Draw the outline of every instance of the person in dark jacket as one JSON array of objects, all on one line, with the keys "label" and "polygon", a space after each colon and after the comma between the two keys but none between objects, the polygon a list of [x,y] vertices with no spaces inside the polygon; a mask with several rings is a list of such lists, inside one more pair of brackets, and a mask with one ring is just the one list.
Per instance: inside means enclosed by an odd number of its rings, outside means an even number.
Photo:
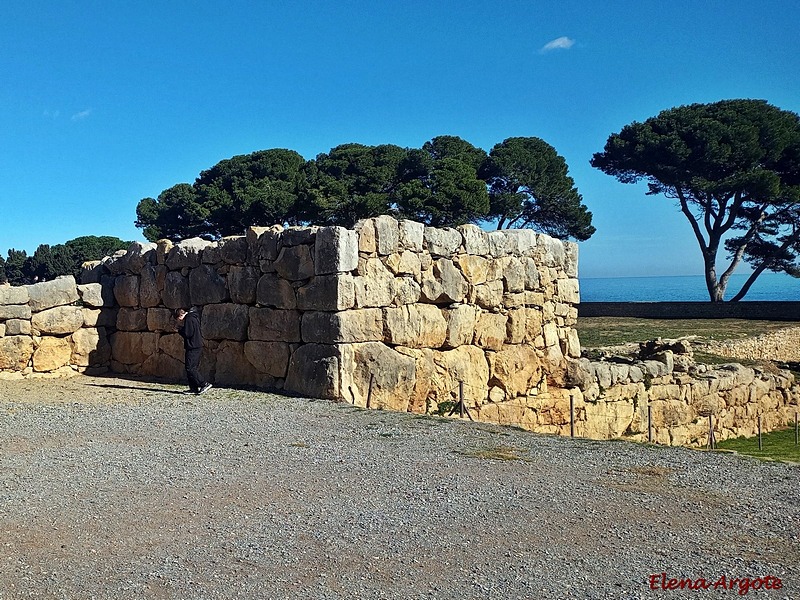
[{"label": "person in dark jacket", "polygon": [[185,368],[191,392],[195,394],[203,394],[213,386],[209,383],[204,381],[200,373],[199,368],[203,345],[200,317],[196,309],[193,307],[188,310],[181,308],[175,310],[175,317],[178,322],[178,332],[184,340],[185,358]]}]

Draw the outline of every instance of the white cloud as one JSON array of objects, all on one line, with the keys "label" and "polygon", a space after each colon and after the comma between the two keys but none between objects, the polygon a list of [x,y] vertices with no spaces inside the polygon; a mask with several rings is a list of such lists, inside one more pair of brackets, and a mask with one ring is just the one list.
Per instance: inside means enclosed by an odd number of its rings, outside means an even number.
[{"label": "white cloud", "polygon": [[76,113],[71,116],[71,120],[74,121],[78,121],[83,120],[87,118],[91,115],[92,111],[92,109],[86,109],[86,110]]},{"label": "white cloud", "polygon": [[555,50],[564,50],[569,49],[575,44],[575,40],[565,36],[562,36],[551,41],[546,44],[540,49],[540,53],[544,53],[549,52]]}]

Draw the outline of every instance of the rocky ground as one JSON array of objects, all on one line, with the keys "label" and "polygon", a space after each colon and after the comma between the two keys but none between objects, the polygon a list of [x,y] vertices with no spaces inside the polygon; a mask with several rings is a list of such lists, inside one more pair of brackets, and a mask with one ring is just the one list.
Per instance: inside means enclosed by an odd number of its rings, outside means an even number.
[{"label": "rocky ground", "polygon": [[[347,405],[254,392],[216,389],[201,397],[182,395],[179,387],[140,381],[79,376],[68,380],[0,381],[0,598],[187,598],[387,598],[639,598],[800,597],[800,495],[798,467],[725,454],[631,444],[548,437],[484,424],[359,409]],[[703,590],[669,589],[671,578],[689,578]]]}]

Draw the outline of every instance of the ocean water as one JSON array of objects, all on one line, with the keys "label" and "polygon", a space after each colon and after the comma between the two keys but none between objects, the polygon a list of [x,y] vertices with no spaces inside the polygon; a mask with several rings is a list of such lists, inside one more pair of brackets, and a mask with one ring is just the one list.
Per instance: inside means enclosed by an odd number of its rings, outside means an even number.
[{"label": "ocean water", "polygon": [[[597,278],[579,278],[580,294],[582,302],[621,302],[710,301],[703,275],[693,276],[640,277]],[[765,272],[758,277],[742,301],[800,301],[800,280],[784,274]],[[733,274],[730,279],[725,296],[726,301],[736,294],[747,279],[748,274]]]}]

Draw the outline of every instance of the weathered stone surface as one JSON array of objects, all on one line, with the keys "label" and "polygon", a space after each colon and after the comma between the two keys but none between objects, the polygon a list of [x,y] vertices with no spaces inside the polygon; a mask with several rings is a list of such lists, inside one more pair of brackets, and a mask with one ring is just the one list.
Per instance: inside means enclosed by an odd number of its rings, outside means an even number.
[{"label": "weathered stone surface", "polygon": [[567,277],[577,279],[578,277],[578,268],[579,246],[574,242],[564,241],[562,242],[564,249],[564,270]]},{"label": "weathered stone surface", "polygon": [[365,219],[357,222],[354,228],[358,235],[358,251],[369,255],[377,252],[377,246],[374,219]]},{"label": "weathered stone surface", "polygon": [[158,306],[161,301],[161,289],[163,289],[163,283],[164,279],[161,279],[161,285],[159,285],[159,280],[161,275],[166,276],[166,271],[163,266],[159,267],[149,264],[143,266],[140,272],[139,291],[139,305],[144,308],[149,308]]},{"label": "weathered stone surface", "polygon": [[57,306],[68,305],[73,303],[79,300],[75,279],[72,275],[57,277],[55,280],[24,286],[27,291],[29,296],[29,300],[28,304],[32,312],[36,312]]},{"label": "weathered stone surface", "polygon": [[424,229],[424,242],[427,249],[432,255],[436,256],[449,258],[462,246],[463,239],[459,230],[452,228],[435,228],[426,226]]},{"label": "weathered stone surface", "polygon": [[171,271],[166,274],[164,289],[162,295],[163,303],[166,307],[171,309],[182,308],[187,308],[191,306],[191,303],[188,278],[177,271]]},{"label": "weathered stone surface", "polygon": [[81,270],[78,281],[82,284],[99,283],[101,277],[106,270],[102,261],[100,260],[94,260],[92,261],[85,261],[81,266]]},{"label": "weathered stone surface", "polygon": [[0,305],[0,320],[18,319],[27,320],[31,320],[31,308],[27,305]]},{"label": "weathered stone surface", "polygon": [[563,302],[573,304],[577,304],[580,302],[579,289],[579,284],[577,279],[560,279],[556,281],[557,299]]},{"label": "weathered stone surface", "polygon": [[515,293],[525,291],[525,271],[522,263],[518,257],[510,256],[496,261],[501,265],[502,275],[502,279],[504,287],[504,292],[509,293]]},{"label": "weathered stone surface", "polygon": [[406,346],[413,348],[439,348],[444,344],[447,334],[447,322],[440,309],[434,305],[420,304],[385,309],[385,326],[386,342],[390,344]]},{"label": "weathered stone surface", "polygon": [[[297,308],[297,299],[295,289],[288,281],[281,279],[275,274],[268,273],[261,276],[257,284],[256,291],[256,301],[259,305],[273,307],[283,309],[293,309]],[[313,286],[321,284],[316,277],[309,285]],[[335,291],[332,300],[335,304]]]},{"label": "weathered stone surface", "polygon": [[506,343],[511,344],[520,344],[524,343],[527,330],[527,311],[523,308],[516,308],[518,309],[509,310],[507,314],[508,319],[506,326]]},{"label": "weathered stone surface", "polygon": [[414,358],[400,353],[379,342],[349,344],[343,347],[342,363],[351,366],[346,370],[342,379],[342,390],[345,400],[357,406],[403,411],[407,410],[416,385],[416,371]]},{"label": "weathered stone surface", "polygon": [[505,253],[510,255],[519,256],[530,254],[537,246],[537,235],[532,229],[515,229],[511,230],[504,230],[505,242]]},{"label": "weathered stone surface", "polygon": [[286,378],[290,356],[289,343],[283,342],[247,341],[244,345],[244,353],[247,359],[260,373],[264,373],[275,378]]},{"label": "weathered stone surface", "polygon": [[316,275],[321,275],[352,271],[358,267],[358,235],[355,231],[340,227],[324,227],[317,230],[314,265]]},{"label": "weathered stone surface", "polygon": [[356,306],[360,308],[388,306],[392,302],[394,295],[394,275],[386,268],[381,260],[377,258],[370,258],[362,261],[359,271],[359,275],[353,279]]},{"label": "weathered stone surface", "polygon": [[147,324],[147,309],[134,309],[123,307],[118,310],[116,328],[121,331],[145,331],[148,329]]},{"label": "weathered stone surface", "polygon": [[422,252],[424,248],[424,224],[408,220],[399,220],[399,238],[400,246],[405,249],[410,250],[416,253]]},{"label": "weathered stone surface", "polygon": [[83,328],[72,334],[72,351],[70,360],[71,364],[83,367],[94,366],[100,366],[108,364],[111,358],[111,347],[108,341],[105,328]]},{"label": "weathered stone surface", "polygon": [[176,243],[170,250],[165,261],[166,266],[171,270],[179,270],[186,267],[193,268],[200,266],[202,259],[202,254],[203,250],[210,246],[211,242],[198,238],[190,238]]},{"label": "weathered stone surface", "polygon": [[303,226],[292,226],[285,229],[281,237],[281,243],[285,246],[308,245],[314,245],[316,234],[319,228],[316,226],[311,226],[307,227]]},{"label": "weathered stone surface", "polygon": [[489,243],[487,233],[477,226],[470,224],[466,224],[457,228],[461,234],[464,242],[464,248],[467,255],[484,256],[489,256]]},{"label": "weathered stone surface", "polygon": [[4,335],[14,336],[15,335],[31,335],[31,320],[12,319],[5,322],[5,330]]},{"label": "weathered stone surface", "polygon": [[503,301],[503,285],[502,281],[490,281],[484,284],[477,285],[473,288],[472,292],[474,296],[474,303],[482,308],[489,309],[494,309],[502,305]]},{"label": "weathered stone surface", "polygon": [[341,378],[340,367],[340,347],[336,345],[320,344],[304,344],[294,351],[291,357],[284,389],[287,391],[297,393],[308,397],[334,399],[339,398]]},{"label": "weathered stone surface", "polygon": [[254,228],[252,233],[248,232],[248,242],[251,248],[252,259],[254,263],[263,260],[273,261],[277,259],[280,247],[281,240],[284,229],[282,225],[274,225],[267,228]]},{"label": "weathered stone surface", "polygon": [[158,348],[159,352],[179,361],[183,362],[185,354],[183,338],[177,333],[168,333],[159,337],[158,342]]},{"label": "weathered stone surface", "polygon": [[247,334],[248,340],[265,341],[282,341],[290,343],[301,342],[301,320],[299,311],[251,307],[249,311],[249,328]]},{"label": "weathered stone surface", "polygon": [[139,274],[146,264],[156,264],[156,252],[157,244],[150,242],[145,243],[139,242],[133,242],[129,247],[124,258],[126,269],[132,273]]},{"label": "weathered stone surface", "polygon": [[[314,263],[312,258],[310,246],[306,245],[299,245],[297,246],[286,246],[281,249],[278,257],[274,264],[274,268],[281,278],[291,281],[300,281],[308,279],[314,276]],[[284,232],[284,239],[287,233]]]},{"label": "weathered stone surface", "polygon": [[118,275],[126,271],[127,265],[127,250],[118,250],[110,256],[104,257],[101,261],[103,268],[113,276]]},{"label": "weathered stone surface", "polygon": [[110,336],[110,340],[112,348],[112,355],[114,360],[125,365],[139,365],[145,362],[148,357],[156,353],[158,345],[158,334],[147,332],[116,332]]},{"label": "weathered stone surface", "polygon": [[411,276],[418,280],[421,275],[421,262],[418,253],[407,250],[405,250],[400,253],[391,254],[386,257],[383,262],[392,274],[396,276]]},{"label": "weathered stone surface", "polygon": [[69,364],[72,350],[69,340],[65,338],[53,337],[49,336],[43,338],[33,353],[33,369],[37,372],[46,372],[53,371]]},{"label": "weathered stone surface", "polygon": [[20,286],[0,285],[0,305],[20,305],[27,304],[29,300],[29,294],[27,286]]},{"label": "weathered stone surface", "polygon": [[34,314],[31,319],[31,325],[32,329],[43,334],[67,334],[75,332],[83,325],[84,317],[82,309],[76,306],[59,306]]},{"label": "weathered stone surface", "polygon": [[433,273],[436,279],[441,285],[441,294],[436,298],[429,298],[434,302],[460,302],[464,301],[469,287],[466,280],[459,269],[455,267],[453,261],[443,258],[433,262]]},{"label": "weathered stone surface", "polygon": [[338,312],[307,312],[302,315],[301,332],[303,341],[314,343],[332,343],[378,341],[383,340],[383,314],[380,308],[369,308],[367,309],[353,310]]},{"label": "weathered stone surface", "polygon": [[356,305],[356,290],[353,276],[349,274],[335,274],[315,277],[310,283],[297,289],[297,307],[301,310],[312,310],[333,311],[346,310]]},{"label": "weathered stone surface", "polygon": [[443,313],[447,322],[447,330],[444,347],[454,348],[462,345],[471,344],[477,323],[478,309],[472,305],[464,304],[450,309],[444,310]]},{"label": "weathered stone surface", "polygon": [[84,321],[82,327],[97,327],[112,328],[116,327],[117,315],[119,309],[115,308],[92,309],[84,308],[82,309]]},{"label": "weathered stone surface", "polygon": [[490,370],[490,379],[489,384],[497,386],[505,392],[507,398],[526,395],[530,389],[537,389],[541,387],[543,372],[540,360],[534,348],[524,345],[504,346],[500,351],[486,353]]},{"label": "weathered stone surface", "polygon": [[378,255],[388,255],[397,252],[399,247],[400,233],[399,225],[396,219],[386,215],[382,215],[373,219],[377,251]]},{"label": "weathered stone surface", "polygon": [[6,325],[4,322],[0,322],[0,337],[4,337],[6,334]]},{"label": "weathered stone surface", "polygon": [[113,306],[114,302],[113,287],[108,285],[104,286],[99,282],[96,283],[82,284],[77,285],[78,294],[84,305],[97,308],[104,307]]},{"label": "weathered stone surface", "polygon": [[135,307],[139,306],[139,277],[135,275],[121,275],[116,278],[113,290],[115,298],[118,304],[123,307]]},{"label": "weathered stone surface", "polygon": [[228,236],[219,240],[218,244],[221,260],[230,265],[243,264],[247,261],[248,251],[248,242],[246,236]]},{"label": "weathered stone surface", "polygon": [[210,304],[205,306],[202,313],[201,324],[202,334],[205,339],[214,340],[226,339],[230,340],[243,341],[248,338],[249,312],[247,305],[227,304]]},{"label": "weathered stone surface", "polygon": [[467,282],[473,285],[484,284],[487,280],[487,276],[489,268],[489,260],[481,256],[476,256],[475,255],[458,255],[455,259],[455,263],[461,271]]},{"label": "weathered stone surface", "polygon": [[221,343],[215,352],[216,366],[214,378],[215,384],[226,386],[262,386],[268,384],[268,378],[254,367],[245,355],[245,343],[227,340]]},{"label": "weathered stone surface", "polygon": [[492,350],[500,350],[505,342],[506,336],[506,332],[507,316],[499,313],[491,313],[483,312],[478,317],[477,325],[474,333],[473,344],[480,347]]},{"label": "weathered stone surface", "polygon": [[191,304],[197,306],[226,302],[229,300],[226,278],[219,274],[214,267],[204,264],[190,271],[189,278],[189,288]]},{"label": "weathered stone surface", "polygon": [[25,369],[32,357],[34,351],[34,347],[32,338],[28,336],[6,336],[0,338],[0,370],[6,370],[21,371]]},{"label": "weathered stone surface", "polygon": [[[137,365],[137,371],[145,375],[162,379],[174,381],[180,381],[185,380],[185,367],[182,359],[177,359],[162,353],[156,353],[148,357],[141,365]],[[201,358],[201,374],[208,379],[208,368]]]},{"label": "weathered stone surface", "polygon": [[171,240],[167,239],[161,239],[156,242],[156,263],[159,265],[165,265],[167,257],[174,246],[174,244]]},{"label": "weathered stone surface", "polygon": [[535,260],[530,257],[521,257],[521,261],[524,272],[525,282],[525,290],[535,291],[539,289],[540,285],[540,281],[539,272]]},{"label": "weathered stone surface", "polygon": [[563,267],[565,256],[564,244],[559,240],[553,238],[545,234],[536,234],[537,240],[537,249],[542,259],[543,266],[550,267]]},{"label": "weathered stone surface", "polygon": [[234,303],[245,304],[253,304],[256,302],[258,285],[261,273],[259,268],[251,266],[232,266],[228,272],[227,281],[231,299]]},{"label": "weathered stone surface", "polygon": [[[425,393],[431,411],[435,411],[440,404],[445,402],[452,403],[458,402],[461,388],[463,390],[465,406],[470,409],[485,401],[488,387],[489,372],[488,365],[484,352],[479,348],[467,345],[456,348],[452,350],[432,352],[432,361],[433,371],[422,381],[418,372],[417,380],[418,385],[427,386]],[[419,372],[420,360],[417,364]]]},{"label": "weathered stone surface", "polygon": [[392,302],[393,305],[400,305],[417,303],[421,297],[421,287],[412,277],[398,277],[394,279],[394,294]]}]

